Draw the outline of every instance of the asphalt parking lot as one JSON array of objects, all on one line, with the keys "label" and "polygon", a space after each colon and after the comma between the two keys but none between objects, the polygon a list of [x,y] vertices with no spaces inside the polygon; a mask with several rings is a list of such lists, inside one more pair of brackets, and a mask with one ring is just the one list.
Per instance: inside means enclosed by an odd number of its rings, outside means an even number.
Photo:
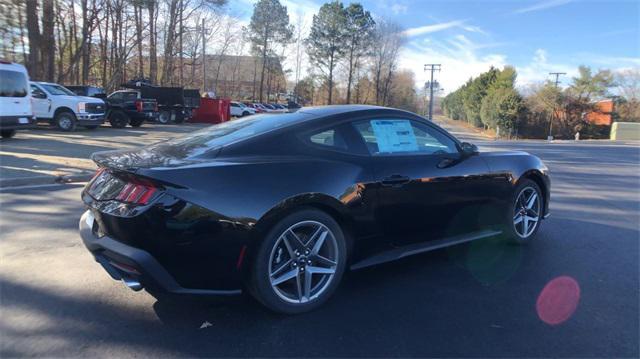
[{"label": "asphalt parking lot", "polygon": [[56,179],[67,178],[74,180],[83,179],[95,172],[95,165],[89,158],[92,153],[100,151],[131,148],[154,143],[202,128],[207,124],[162,125],[153,123],[146,123],[141,127],[137,128],[129,127],[122,129],[113,128],[108,125],[104,125],[94,130],[89,130],[79,127],[75,132],[62,132],[42,124],[33,130],[19,131],[14,138],[0,140],[0,187],[53,183]]},{"label": "asphalt parking lot", "polygon": [[[640,144],[603,141],[561,142],[549,143],[542,141],[498,142],[469,135],[457,127],[452,131],[479,144],[481,149],[521,149],[540,156],[552,171],[551,217],[543,223],[536,242],[524,248],[489,239],[434,252],[348,274],[333,299],[314,312],[296,316],[283,316],[270,313],[247,296],[224,299],[184,298],[159,302],[143,291],[135,293],[109,278],[83,247],[77,233],[77,221],[83,210],[79,199],[82,183],[0,190],[0,304],[0,356],[100,357],[215,356],[294,356],[386,357],[390,356],[477,357],[639,357],[640,278],[639,274],[640,232]],[[130,138],[132,147],[146,134]],[[116,138],[104,138],[113,145],[123,142]],[[33,145],[24,137],[23,151]],[[549,298],[542,294],[545,287],[554,294]]]}]

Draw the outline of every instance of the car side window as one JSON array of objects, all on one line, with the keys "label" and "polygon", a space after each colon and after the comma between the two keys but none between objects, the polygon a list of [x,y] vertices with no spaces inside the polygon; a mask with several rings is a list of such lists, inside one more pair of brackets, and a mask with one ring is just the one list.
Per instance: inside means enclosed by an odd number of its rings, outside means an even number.
[{"label": "car side window", "polygon": [[126,102],[127,101],[134,101],[138,98],[137,93],[131,92],[126,92],[128,93],[124,93],[123,96]]},{"label": "car side window", "polygon": [[112,94],[107,98],[117,100],[122,100],[123,96],[122,92],[116,92]]},{"label": "car side window", "polygon": [[375,156],[386,155],[419,154],[436,154],[459,153],[455,142],[447,136],[425,124],[406,119],[372,119],[355,123],[355,127],[362,137],[370,153]]},{"label": "car side window", "polygon": [[309,137],[310,142],[319,145],[339,150],[347,150],[348,146],[343,134],[337,129],[333,128],[324,130],[311,134]]},{"label": "car side window", "polygon": [[36,86],[32,84],[30,85],[31,89],[32,97],[36,98],[43,99],[47,97],[45,93],[39,88]]}]

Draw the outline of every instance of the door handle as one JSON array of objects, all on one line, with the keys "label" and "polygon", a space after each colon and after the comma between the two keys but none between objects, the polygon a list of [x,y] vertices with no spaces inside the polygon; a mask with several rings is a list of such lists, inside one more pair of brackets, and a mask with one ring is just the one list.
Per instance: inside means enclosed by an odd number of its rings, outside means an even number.
[{"label": "door handle", "polygon": [[441,168],[440,169],[448,167],[455,163],[455,160],[450,158],[444,158],[437,164],[437,168]]},{"label": "door handle", "polygon": [[392,175],[388,177],[387,177],[382,180],[382,185],[385,186],[395,187],[399,187],[409,182],[410,178],[406,176],[398,175]]}]

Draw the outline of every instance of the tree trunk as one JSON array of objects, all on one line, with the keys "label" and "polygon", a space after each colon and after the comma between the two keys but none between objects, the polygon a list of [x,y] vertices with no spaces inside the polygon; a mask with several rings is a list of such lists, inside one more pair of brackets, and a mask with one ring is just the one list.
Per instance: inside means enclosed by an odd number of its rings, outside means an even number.
[{"label": "tree trunk", "polygon": [[157,58],[156,39],[157,41],[156,32],[156,24],[155,5],[155,1],[149,1],[149,5],[148,9],[149,15],[149,55],[150,77],[150,81],[155,84],[157,81],[157,73],[158,69]]},{"label": "tree trunk", "polygon": [[334,53],[332,52],[330,56],[329,66],[328,91],[328,105],[332,105],[332,100],[333,80],[334,60]]},{"label": "tree trunk", "polygon": [[24,33],[25,27],[22,9],[21,10],[21,5],[18,1],[15,4],[17,8],[18,18],[18,23],[20,30],[20,35],[19,33],[22,52],[23,62],[24,64],[28,65],[29,63],[28,57],[26,52],[25,35]]},{"label": "tree trunk", "polygon": [[268,33],[269,32],[265,31],[263,44],[262,63],[261,77],[260,81],[259,94],[259,102],[263,102],[263,90],[265,71],[265,62],[267,59],[267,51],[268,37]]},{"label": "tree trunk", "polygon": [[54,17],[53,0],[43,0],[43,14],[42,19],[43,29],[41,46],[42,60],[44,67],[43,76],[42,76],[45,81],[53,82],[55,73],[55,48],[54,25]]},{"label": "tree trunk", "polygon": [[175,36],[176,26],[176,21],[178,0],[171,0],[169,8],[169,21],[165,36],[164,57],[163,69],[162,73],[161,84],[167,84],[172,83],[172,76],[174,69],[173,63],[174,57]]},{"label": "tree trunk", "polygon": [[351,90],[353,77],[354,65],[354,45],[352,44],[350,49],[349,56],[349,63],[348,76],[347,89],[346,100],[346,104],[350,104],[351,102]]},{"label": "tree trunk", "polygon": [[81,0],[82,20],[82,37],[83,41],[82,52],[82,78],[81,82],[83,85],[87,85],[89,75],[90,59],[90,50],[88,45],[91,43],[89,36],[88,11],[88,0]]},{"label": "tree trunk", "polygon": [[136,31],[136,44],[138,55],[138,62],[137,77],[144,78],[144,64],[142,44],[143,39],[142,28],[142,6],[134,5],[134,16]]},{"label": "tree trunk", "polygon": [[178,54],[179,58],[179,85],[183,87],[184,81],[184,76],[183,69],[184,65],[183,56],[183,34],[184,30],[183,23],[183,18],[184,4],[183,0],[180,0],[179,21],[179,50]]},{"label": "tree trunk", "polygon": [[28,35],[29,51],[27,66],[31,79],[36,80],[43,80],[42,62],[40,61],[41,35],[39,27],[38,8],[38,0],[26,0],[26,18]]}]

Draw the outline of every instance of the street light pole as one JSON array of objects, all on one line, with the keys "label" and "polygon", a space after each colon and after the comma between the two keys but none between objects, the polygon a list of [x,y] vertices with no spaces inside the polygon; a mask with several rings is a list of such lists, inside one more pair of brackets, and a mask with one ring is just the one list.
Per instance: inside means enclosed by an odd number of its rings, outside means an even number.
[{"label": "street light pole", "polygon": [[424,65],[424,69],[425,73],[428,69],[431,73],[431,79],[429,83],[429,103],[428,118],[431,122],[433,119],[433,94],[434,76],[434,72],[436,71],[440,71],[441,69],[441,64],[426,64]]}]

